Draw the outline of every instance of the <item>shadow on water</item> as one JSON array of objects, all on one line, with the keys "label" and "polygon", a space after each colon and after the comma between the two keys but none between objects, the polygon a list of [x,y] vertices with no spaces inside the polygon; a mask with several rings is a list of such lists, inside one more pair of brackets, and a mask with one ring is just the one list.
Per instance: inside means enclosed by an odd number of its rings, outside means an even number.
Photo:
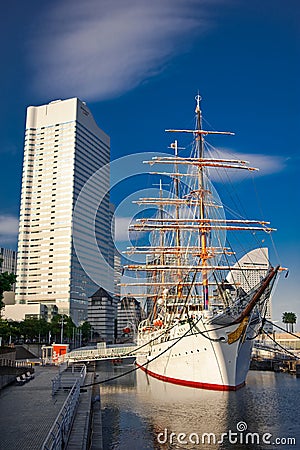
[{"label": "shadow on water", "polygon": [[[274,449],[300,449],[300,419],[298,411],[300,396],[300,380],[286,374],[278,374],[271,372],[250,372],[245,387],[235,392],[210,391],[178,386],[156,380],[137,369],[137,371],[116,380],[101,385],[101,402],[102,406],[104,450],[152,450],[187,449],[228,450],[251,449],[255,450]],[[108,362],[98,365],[99,379],[105,379],[125,372],[133,368],[133,365],[115,366]],[[296,438],[296,445],[289,445],[286,438]],[[284,439],[276,445],[272,445],[276,439]]]}]

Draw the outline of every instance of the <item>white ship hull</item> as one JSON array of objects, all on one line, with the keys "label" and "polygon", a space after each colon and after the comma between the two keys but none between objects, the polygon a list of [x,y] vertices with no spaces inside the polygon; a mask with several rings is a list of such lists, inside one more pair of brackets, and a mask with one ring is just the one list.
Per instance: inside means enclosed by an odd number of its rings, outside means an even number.
[{"label": "white ship hull", "polygon": [[[259,324],[249,326],[240,333],[240,329],[237,324],[224,327],[201,324],[197,324],[198,332],[195,327],[191,328],[189,323],[176,325],[172,331],[172,335],[168,341],[162,342],[155,341],[143,347],[143,354],[138,355],[136,363],[143,370],[150,375],[165,382],[197,388],[217,390],[236,390],[244,385],[249,368],[253,341],[252,339]],[[228,344],[228,335],[236,331],[240,335],[235,342]],[[139,337],[139,345],[145,344],[147,337],[145,333]],[[148,342],[155,338],[155,333],[148,333]],[[162,330],[156,332],[156,335],[162,336]]]}]

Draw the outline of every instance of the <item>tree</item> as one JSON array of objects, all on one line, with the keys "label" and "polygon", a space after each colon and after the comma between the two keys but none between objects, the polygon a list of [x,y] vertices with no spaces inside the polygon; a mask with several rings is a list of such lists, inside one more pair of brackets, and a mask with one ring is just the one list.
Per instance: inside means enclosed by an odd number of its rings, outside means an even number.
[{"label": "tree", "polygon": [[19,323],[5,320],[1,320],[0,323],[0,336],[3,338],[2,343],[8,343],[11,341],[13,342],[20,337]]},{"label": "tree", "polygon": [[52,319],[50,324],[50,328],[52,336],[55,342],[60,342],[61,340],[61,333],[63,333],[63,339],[67,337],[69,341],[72,339],[73,334],[73,330],[75,327],[75,325],[70,317],[64,314],[63,315],[59,314],[56,314]]},{"label": "tree", "polygon": [[92,328],[91,324],[87,321],[86,321],[82,323],[82,325],[78,328],[81,329],[82,334],[82,338],[84,342],[88,342],[91,338],[91,332]]},{"label": "tree", "polygon": [[20,322],[19,325],[20,333],[24,336],[25,340],[28,339],[32,341],[40,342],[44,337],[44,340],[47,339],[48,332],[50,328],[50,326],[45,319],[41,318],[42,319],[33,318],[29,318]]},{"label": "tree", "polygon": [[[4,273],[0,273],[0,311],[5,305],[3,301],[4,293],[6,291],[10,291],[12,287],[12,286],[16,281],[16,275],[12,273],[6,272],[2,272]],[[4,259],[0,258],[0,267],[2,267],[2,264],[3,260]]]},{"label": "tree", "polygon": [[3,340],[2,343],[3,346],[3,341],[8,342],[9,337],[10,333],[10,328],[8,322],[5,320],[1,320],[0,323],[0,335]]},{"label": "tree", "polygon": [[296,314],[292,312],[284,312],[282,316],[282,321],[285,325],[286,323],[286,330],[292,332],[294,331],[294,324],[296,324],[297,318]]}]

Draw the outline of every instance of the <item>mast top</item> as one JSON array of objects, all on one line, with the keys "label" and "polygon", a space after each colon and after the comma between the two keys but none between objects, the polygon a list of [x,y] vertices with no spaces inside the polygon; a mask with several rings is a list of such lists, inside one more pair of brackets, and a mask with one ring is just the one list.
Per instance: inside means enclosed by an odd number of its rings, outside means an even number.
[{"label": "mast top", "polygon": [[199,94],[199,92],[195,98],[196,102],[197,102],[195,111],[196,113],[200,112],[200,103],[202,99],[202,98]]},{"label": "mast top", "polygon": [[171,144],[171,148],[174,149],[174,153],[177,158],[178,154],[178,142],[176,139],[173,144],[172,142]]}]

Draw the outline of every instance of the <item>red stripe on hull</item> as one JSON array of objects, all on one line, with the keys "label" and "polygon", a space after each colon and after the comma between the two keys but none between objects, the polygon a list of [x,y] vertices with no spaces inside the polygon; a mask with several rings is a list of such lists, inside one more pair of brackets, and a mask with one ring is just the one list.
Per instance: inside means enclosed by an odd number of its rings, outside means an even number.
[{"label": "red stripe on hull", "polygon": [[170,383],[185,386],[196,388],[209,390],[228,391],[235,391],[239,389],[245,385],[245,382],[241,383],[237,386],[225,385],[206,383],[193,381],[183,380],[165,376],[163,375],[157,374],[136,363],[136,365],[146,373],[154,378]]}]

